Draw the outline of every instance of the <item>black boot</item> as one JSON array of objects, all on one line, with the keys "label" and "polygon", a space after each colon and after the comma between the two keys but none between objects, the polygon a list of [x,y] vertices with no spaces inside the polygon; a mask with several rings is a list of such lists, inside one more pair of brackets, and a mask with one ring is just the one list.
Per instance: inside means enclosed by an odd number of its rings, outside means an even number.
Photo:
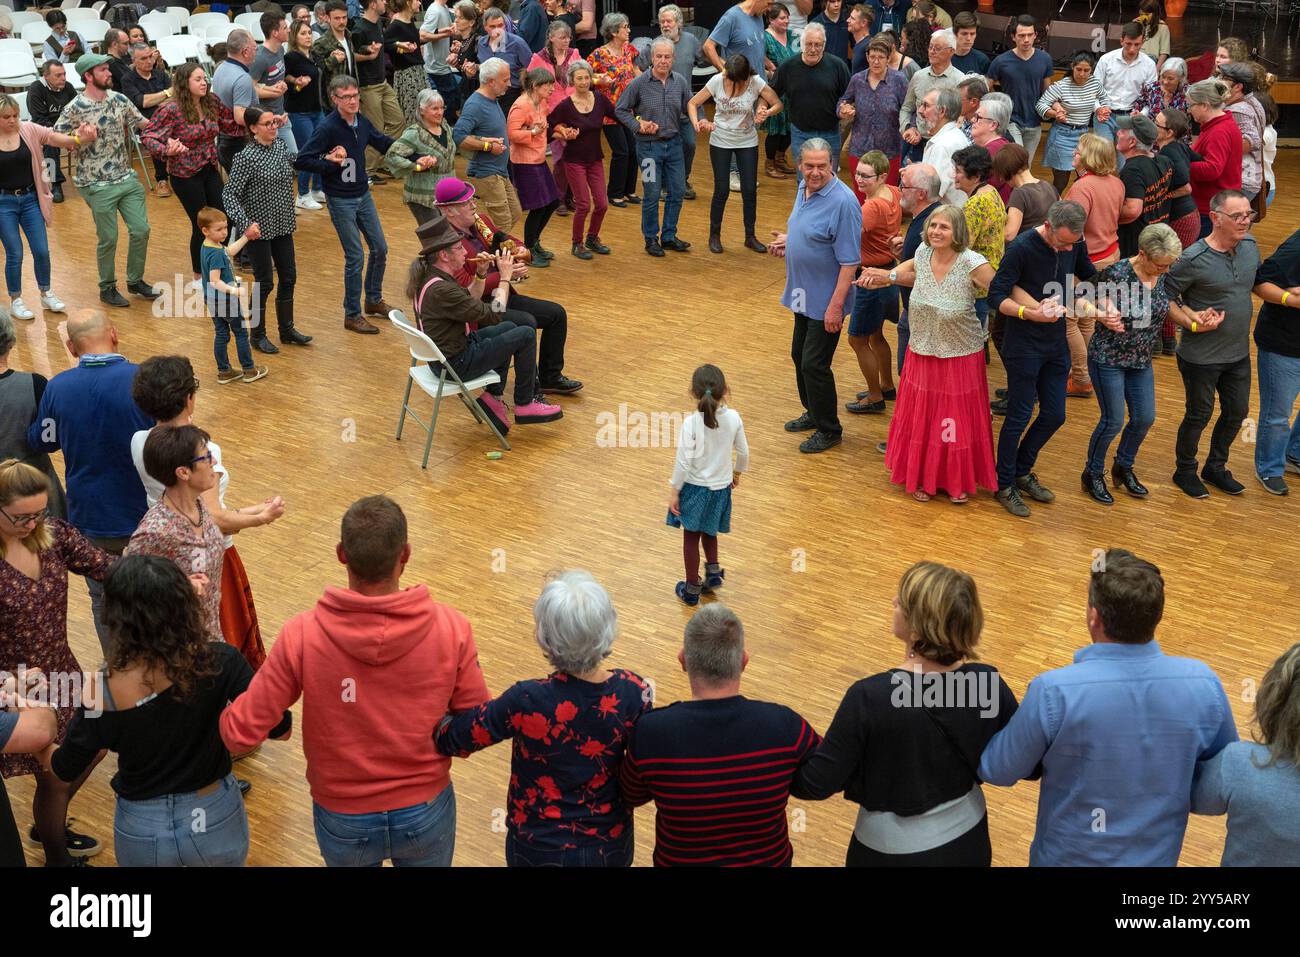
[{"label": "black boot", "polygon": [[1103,473],[1097,472],[1083,471],[1081,478],[1082,488],[1096,501],[1102,504],[1109,505],[1113,504],[1114,500],[1106,485]]},{"label": "black boot", "polygon": [[276,300],[276,313],[280,340],[281,344],[306,345],[312,341],[312,337],[298,332],[294,326],[294,303],[292,299]]},{"label": "black boot", "polygon": [[1127,468],[1115,461],[1112,468],[1111,474],[1113,482],[1119,487],[1123,487],[1128,494],[1135,497],[1144,497],[1149,494],[1148,489],[1139,482],[1132,468]]}]

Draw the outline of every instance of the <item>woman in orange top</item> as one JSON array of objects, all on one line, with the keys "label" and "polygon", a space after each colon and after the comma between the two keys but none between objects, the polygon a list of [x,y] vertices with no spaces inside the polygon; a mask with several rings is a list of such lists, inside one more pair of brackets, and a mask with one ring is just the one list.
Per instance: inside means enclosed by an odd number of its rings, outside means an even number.
[{"label": "woman in orange top", "polygon": [[[1091,261],[1099,270],[1119,259],[1118,228],[1120,211],[1125,197],[1125,188],[1118,174],[1118,160],[1114,142],[1089,132],[1080,137],[1074,156],[1074,165],[1078,178],[1063,198],[1083,206],[1087,217],[1083,233]],[[1090,317],[1066,316],[1066,328],[1071,358],[1071,372],[1067,387],[1067,396],[1091,396],[1092,388],[1087,363],[1088,344],[1095,328],[1095,320]]]},{"label": "woman in orange top", "polygon": [[[882,332],[884,321],[898,322],[899,297],[896,288],[858,288],[855,292],[854,306],[848,329],[849,340],[867,384],[867,390],[858,394],[857,401],[845,405],[848,412],[878,414],[885,412],[886,400],[897,397],[892,375],[892,356],[890,347]],[[892,268],[895,261],[890,241],[898,235],[901,221],[900,191],[886,182],[891,163],[882,151],[872,150],[862,156],[854,172],[857,190],[867,197],[862,207],[861,265],[865,268],[874,267]]]},{"label": "woman in orange top", "polygon": [[548,99],[555,87],[555,76],[548,70],[539,68],[524,71],[522,77],[522,94],[511,107],[507,120],[507,132],[510,143],[510,174],[519,197],[521,208],[528,211],[524,227],[524,242],[533,255],[533,267],[546,267],[555,256],[540,245],[540,236],[560,201],[560,196],[553,176],[546,162]]}]

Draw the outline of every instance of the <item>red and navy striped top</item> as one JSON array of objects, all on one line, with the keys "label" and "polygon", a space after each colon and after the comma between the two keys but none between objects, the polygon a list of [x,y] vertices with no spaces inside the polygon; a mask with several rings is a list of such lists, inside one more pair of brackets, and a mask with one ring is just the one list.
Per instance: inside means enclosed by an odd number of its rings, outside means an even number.
[{"label": "red and navy striped top", "polygon": [[801,716],[786,706],[738,697],[681,702],[641,715],[629,738],[620,775],[625,799],[632,807],[654,801],[657,807],[655,866],[783,866],[791,864],[793,853],[788,834],[786,808],[794,775],[817,749],[821,737]]}]

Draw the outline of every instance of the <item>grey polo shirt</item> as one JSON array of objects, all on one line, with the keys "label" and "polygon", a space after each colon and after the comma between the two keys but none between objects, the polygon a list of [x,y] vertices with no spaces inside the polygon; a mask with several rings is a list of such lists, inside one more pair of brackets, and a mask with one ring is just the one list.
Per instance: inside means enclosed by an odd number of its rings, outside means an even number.
[{"label": "grey polo shirt", "polygon": [[1176,354],[1189,363],[1205,365],[1233,363],[1249,357],[1251,323],[1254,310],[1251,293],[1262,260],[1255,239],[1247,235],[1230,254],[1220,252],[1210,247],[1204,238],[1193,243],[1172,266],[1164,281],[1170,298],[1178,298],[1184,307],[1194,311],[1210,308],[1222,310],[1226,317],[1219,327],[1209,332],[1192,333],[1184,330]]}]

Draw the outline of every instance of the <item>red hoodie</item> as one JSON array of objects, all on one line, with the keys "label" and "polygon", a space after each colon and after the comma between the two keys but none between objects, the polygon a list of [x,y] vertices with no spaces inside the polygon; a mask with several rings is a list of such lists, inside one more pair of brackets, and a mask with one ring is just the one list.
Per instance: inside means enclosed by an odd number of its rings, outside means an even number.
[{"label": "red hoodie", "polygon": [[469,622],[458,610],[432,601],[426,586],[418,585],[393,594],[369,597],[347,589],[328,588],[315,608],[289,619],[247,691],[222,712],[220,730],[227,747],[234,753],[246,752],[262,741],[298,697],[304,698],[301,724],[308,779],[314,802],[335,813],[366,813],[396,810],[433,799],[449,784],[450,760],[434,748],[433,731],[445,714],[473,708],[491,698],[480,669]]},{"label": "red hoodie", "polygon": [[1224,189],[1241,189],[1242,183],[1243,151],[1242,134],[1231,114],[1226,113],[1204,124],[1193,148],[1196,153],[1203,157],[1203,161],[1191,163],[1190,174],[1192,191],[1199,213],[1208,214],[1212,197]]}]

